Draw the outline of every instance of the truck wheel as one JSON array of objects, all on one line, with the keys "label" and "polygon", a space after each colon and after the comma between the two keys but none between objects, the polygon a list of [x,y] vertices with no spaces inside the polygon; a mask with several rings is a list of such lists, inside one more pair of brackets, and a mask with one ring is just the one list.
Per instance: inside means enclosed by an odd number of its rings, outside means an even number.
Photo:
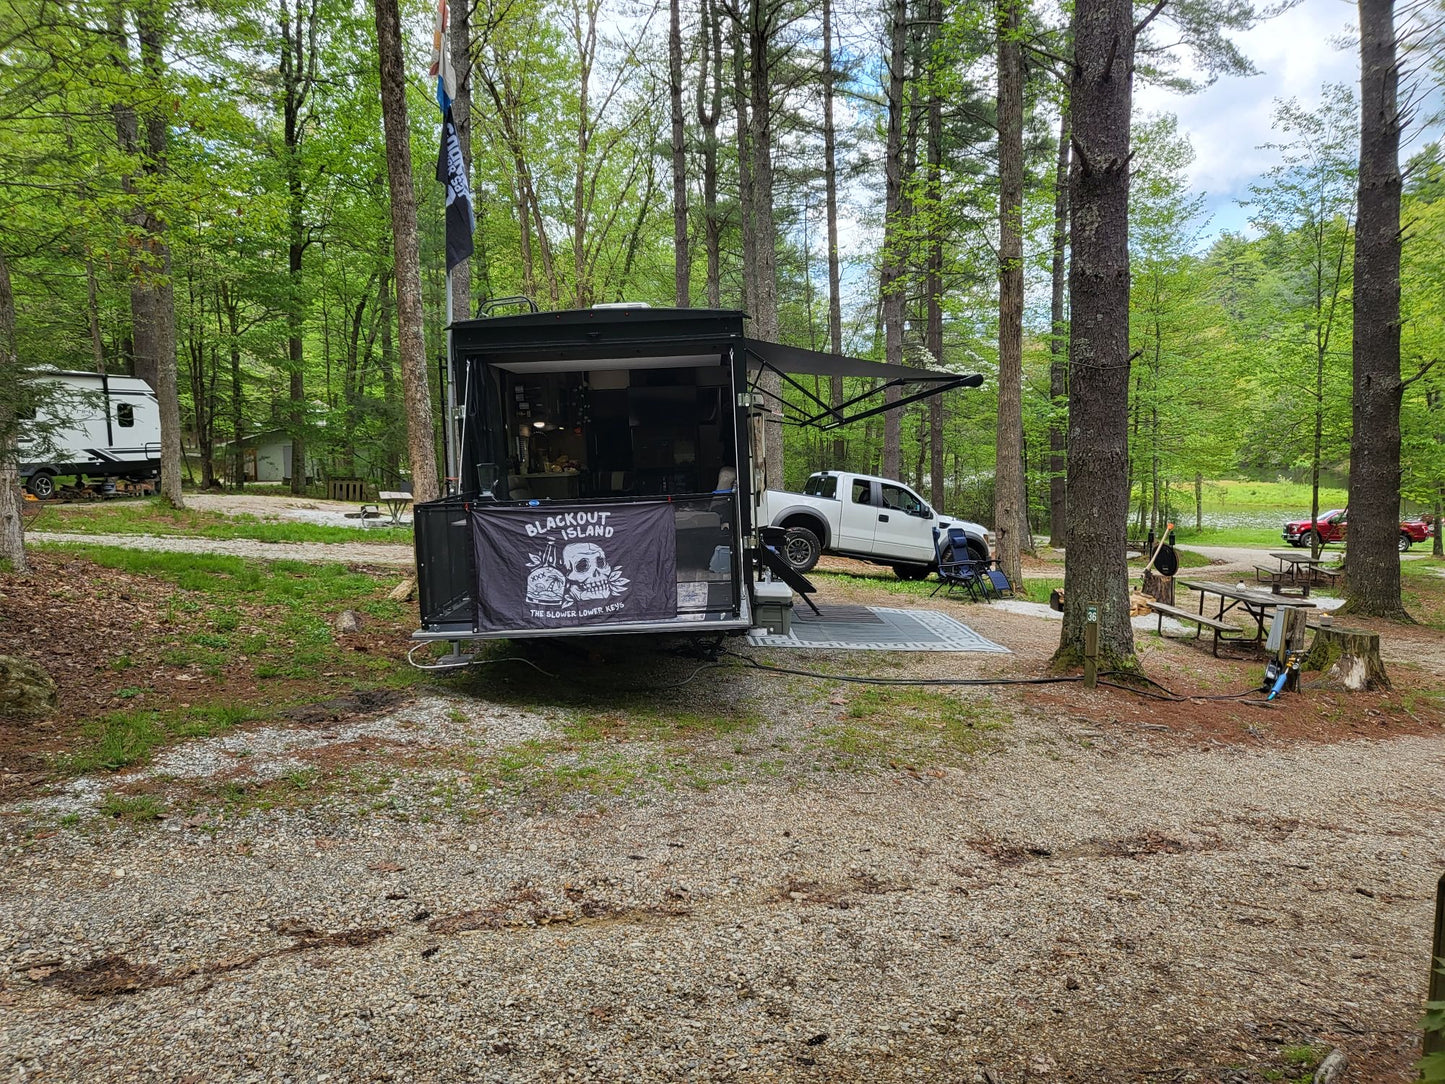
[{"label": "truck wheel", "polygon": [[896,564],[891,567],[897,579],[907,581],[924,580],[930,573],[930,566],[909,564]]},{"label": "truck wheel", "polygon": [[787,528],[782,550],[784,558],[795,571],[805,573],[813,569],[822,553],[822,546],[817,536],[812,530],[802,527]]},{"label": "truck wheel", "polygon": [[33,496],[40,500],[47,500],[54,497],[56,490],[54,473],[42,470],[32,474],[27,481],[26,487]]},{"label": "truck wheel", "polygon": [[1400,531],[1398,542],[1398,550],[1402,553],[1407,551],[1411,548],[1413,541],[1409,534]]}]

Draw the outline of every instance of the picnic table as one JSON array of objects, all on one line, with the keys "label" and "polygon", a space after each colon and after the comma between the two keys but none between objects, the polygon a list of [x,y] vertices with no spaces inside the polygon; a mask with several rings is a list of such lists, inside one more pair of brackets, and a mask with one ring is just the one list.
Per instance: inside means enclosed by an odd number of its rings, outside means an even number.
[{"label": "picnic table", "polygon": [[[1199,614],[1204,617],[1208,596],[1218,596],[1218,606],[1213,618],[1214,625],[1215,653],[1221,639],[1240,641],[1247,639],[1256,643],[1265,639],[1265,620],[1281,605],[1310,609],[1316,608],[1314,603],[1304,599],[1271,594],[1214,581],[1179,580],[1180,585],[1199,593]],[[1255,621],[1256,629],[1252,637],[1222,637],[1220,627],[1226,614],[1237,608],[1241,609]]]},{"label": "picnic table", "polygon": [[390,526],[402,526],[401,518],[402,514],[413,499],[413,493],[400,491],[380,491],[377,498],[381,504],[385,505],[390,516]]},{"label": "picnic table", "polygon": [[1272,552],[1268,555],[1279,560],[1281,572],[1290,576],[1292,582],[1302,583],[1305,587],[1317,583],[1333,584],[1341,576],[1342,566],[1336,565],[1327,567],[1323,557],[1311,557],[1308,553],[1294,552]]}]

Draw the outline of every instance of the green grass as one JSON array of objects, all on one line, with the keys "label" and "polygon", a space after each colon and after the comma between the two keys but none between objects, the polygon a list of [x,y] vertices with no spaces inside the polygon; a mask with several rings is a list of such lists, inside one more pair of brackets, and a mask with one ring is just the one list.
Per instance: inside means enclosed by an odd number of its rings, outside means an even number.
[{"label": "green grass", "polygon": [[[350,607],[389,627],[410,621],[410,608],[384,598],[385,582],[338,564],[252,560],[225,556],[161,553],[88,545],[69,550],[101,566],[149,578],[169,609],[160,658],[170,666],[198,667],[213,679],[237,671],[255,680],[228,686],[234,702],[196,703],[189,707],[145,707],[152,690],[139,680],[115,693],[128,707],[82,721],[76,746],[55,765],[66,775],[117,769],[148,762],[157,749],[190,738],[211,736],[276,710],[276,695],[267,689],[270,678],[314,682],[310,695],[297,697],[293,686],[280,696],[287,703],[333,697],[364,687],[409,685],[420,677],[398,655],[358,653],[336,645],[330,622],[335,613]],[[130,674],[137,661],[126,653],[110,663],[114,671]],[[213,689],[197,683],[197,701],[217,696]]]},{"label": "green grass", "polygon": [[128,795],[112,793],[107,795],[99,807],[100,812],[104,815],[134,823],[145,823],[157,821],[165,815],[165,805],[154,795]]},{"label": "green grass", "polygon": [[241,704],[223,703],[182,709],[117,711],[83,721],[76,749],[58,763],[58,767],[70,774],[83,774],[99,770],[114,771],[133,765],[149,762],[155,750],[185,739],[217,735],[258,716],[261,712]]},{"label": "green grass", "polygon": [[228,539],[243,539],[267,542],[333,542],[412,544],[411,526],[381,530],[322,525],[288,520],[275,522],[247,514],[234,515],[191,509],[173,510],[159,498],[117,500],[113,502],[45,506],[40,516],[31,526],[33,530],[88,534],[143,534]]},{"label": "green grass", "polygon": [[835,767],[847,770],[863,770],[904,763],[914,766],[937,763],[958,763],[981,753],[992,741],[992,734],[1007,724],[1008,714],[987,697],[965,699],[956,694],[924,688],[872,686],[854,690],[838,720],[815,728],[823,747],[835,756]]}]

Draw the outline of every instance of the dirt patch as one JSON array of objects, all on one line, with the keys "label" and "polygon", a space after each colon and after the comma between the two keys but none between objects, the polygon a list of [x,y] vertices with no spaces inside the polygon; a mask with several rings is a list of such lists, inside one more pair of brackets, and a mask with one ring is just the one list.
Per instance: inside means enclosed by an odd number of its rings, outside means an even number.
[{"label": "dirt patch", "polygon": [[409,698],[407,694],[396,690],[383,689],[361,690],[354,694],[316,703],[299,705],[279,712],[277,718],[304,725],[317,725],[344,720],[352,720],[355,716],[370,714],[400,705]]},{"label": "dirt patch", "polygon": [[616,906],[601,900],[586,899],[575,908],[556,910],[539,906],[524,914],[518,914],[514,908],[505,903],[461,912],[429,921],[427,927],[430,932],[447,935],[488,930],[520,930],[559,926],[567,927],[624,923],[641,923],[685,917],[692,913],[688,908],[653,906]]},{"label": "dirt patch", "polygon": [[806,905],[816,905],[845,909],[855,906],[856,897],[908,892],[911,885],[884,881],[866,871],[852,871],[845,880],[834,882],[807,881],[793,878],[786,878],[769,898],[770,902],[789,902]]},{"label": "dirt patch", "polygon": [[1217,849],[1224,845],[1217,836],[1191,840],[1182,840],[1152,831],[1117,838],[1092,839],[1071,845],[1054,847],[1036,843],[1016,842],[1005,839],[978,838],[967,841],[971,848],[985,855],[1002,867],[1020,866],[1033,860],[1114,857],[1139,859],[1159,855],[1173,855]]},{"label": "dirt patch", "polygon": [[213,977],[252,967],[263,960],[324,947],[363,948],[395,932],[391,927],[366,927],[325,933],[297,921],[278,923],[276,932],[293,939],[292,944],[281,948],[224,959],[212,964],[166,971],[152,965],[136,964],[118,954],[107,955],[70,969],[55,968],[39,979],[43,986],[58,988],[87,1001],[172,986],[194,977]]}]

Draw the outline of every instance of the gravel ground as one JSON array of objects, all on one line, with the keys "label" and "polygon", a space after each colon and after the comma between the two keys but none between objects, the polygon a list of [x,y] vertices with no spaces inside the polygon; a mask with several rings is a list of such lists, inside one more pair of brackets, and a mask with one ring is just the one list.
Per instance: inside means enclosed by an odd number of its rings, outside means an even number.
[{"label": "gravel ground", "polygon": [[[762,723],[734,736],[607,738],[590,746],[591,764],[626,759],[656,769],[621,794],[557,785],[589,750],[554,739],[567,713],[535,712],[456,692],[436,692],[368,720],[251,729],[178,747],[143,772],[88,781],[54,803],[2,809],[5,885],[0,897],[0,1069],[3,1080],[416,1080],[1195,1081],[1264,1082],[1294,1045],[1343,1046],[1356,1064],[1347,1081],[1406,1081],[1428,952],[1433,883],[1445,861],[1445,739],[1437,735],[1330,743],[1184,745],[1129,726],[997,703],[1008,724],[970,755],[823,771],[818,736],[845,700],[786,679],[707,674],[688,688],[696,703],[750,710]],[[341,767],[314,801],[241,809],[200,805],[189,815],[131,827],[91,812],[108,792],[159,793],[181,807],[189,787],[270,779],[331,749]],[[550,739],[549,753],[511,784],[465,791],[468,772],[520,763]],[[679,764],[728,761],[721,785],[685,785]]]},{"label": "gravel ground", "polygon": [[33,531],[26,534],[28,542],[109,546],[159,552],[202,553],[268,559],[391,565],[412,565],[415,559],[412,545],[352,543],[277,543],[240,539],[218,539],[169,536],[104,534]]}]

